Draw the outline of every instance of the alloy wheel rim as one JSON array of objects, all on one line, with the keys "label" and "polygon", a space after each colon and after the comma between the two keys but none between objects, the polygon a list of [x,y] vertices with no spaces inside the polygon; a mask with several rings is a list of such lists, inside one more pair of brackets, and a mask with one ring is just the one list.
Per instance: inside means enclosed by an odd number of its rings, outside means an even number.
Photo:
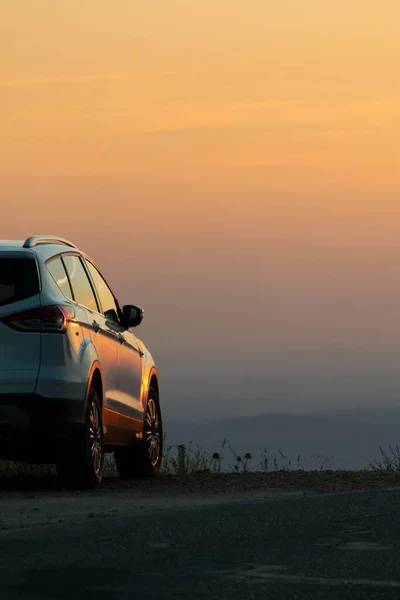
[{"label": "alloy wheel rim", "polygon": [[150,461],[153,467],[156,466],[159,461],[161,449],[161,429],[158,408],[156,403],[151,397],[148,402],[146,414],[146,424],[145,437],[148,447],[148,452]]},{"label": "alloy wheel rim", "polygon": [[101,468],[102,458],[102,439],[101,432],[100,419],[98,409],[95,402],[92,402],[91,405],[89,417],[90,423],[89,429],[90,449],[93,467],[96,475],[100,472]]}]

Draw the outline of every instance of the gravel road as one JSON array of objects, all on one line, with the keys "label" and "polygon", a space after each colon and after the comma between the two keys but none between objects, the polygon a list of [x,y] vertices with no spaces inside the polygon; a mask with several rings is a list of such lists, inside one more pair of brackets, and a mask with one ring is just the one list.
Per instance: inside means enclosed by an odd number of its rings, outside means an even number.
[{"label": "gravel road", "polygon": [[[4,481],[0,497],[0,598],[7,600],[65,600],[75,598],[105,600],[136,598],[173,600],[182,598],[249,599],[257,598],[315,600],[396,599],[400,597],[400,520],[398,513],[400,498],[399,478],[375,479],[350,485],[350,475],[315,474],[321,483],[317,493],[306,491],[314,475],[301,476],[292,474],[292,490],[289,484],[289,474],[267,479],[250,475],[246,478],[240,475],[220,479],[205,477],[142,483],[136,486],[109,479],[98,493],[59,492],[52,481]],[[358,491],[326,491],[339,488],[340,478],[343,490],[358,487]]]}]

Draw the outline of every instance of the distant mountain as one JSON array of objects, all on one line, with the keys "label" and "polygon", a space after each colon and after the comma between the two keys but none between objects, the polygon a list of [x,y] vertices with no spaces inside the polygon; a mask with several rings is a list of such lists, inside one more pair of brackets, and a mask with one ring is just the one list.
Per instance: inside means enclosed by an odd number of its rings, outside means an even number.
[{"label": "distant mountain", "polygon": [[[223,440],[227,437],[227,443],[222,451],[224,468],[235,462],[234,455],[229,449],[230,445],[236,454],[243,455],[249,451],[253,457],[250,467],[259,467],[265,448],[269,457],[277,457],[281,466],[285,461],[280,457],[279,450],[295,466],[299,454],[302,469],[318,468],[322,465],[324,458],[333,457],[332,468],[352,469],[365,467],[372,461],[380,458],[379,445],[387,449],[389,445],[394,446],[400,442],[400,409],[389,409],[379,414],[373,410],[359,411],[355,410],[308,414],[285,414],[273,413],[247,417],[181,422],[166,421],[164,425],[168,444],[174,446],[183,443],[187,445],[191,442],[194,446],[199,445],[211,456],[215,452],[220,452]],[[320,458],[311,458],[317,454]]]},{"label": "distant mountain", "polygon": [[335,410],[315,411],[303,414],[313,415],[331,419],[342,419],[363,422],[395,424],[400,425],[400,402],[398,407],[394,406],[390,407],[358,408]]}]

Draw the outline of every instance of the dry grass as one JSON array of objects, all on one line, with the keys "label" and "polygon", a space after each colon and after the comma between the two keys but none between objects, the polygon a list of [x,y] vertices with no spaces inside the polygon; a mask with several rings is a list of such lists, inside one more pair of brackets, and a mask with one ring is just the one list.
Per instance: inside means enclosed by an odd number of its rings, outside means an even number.
[{"label": "dry grass", "polygon": [[400,473],[400,449],[397,443],[395,447],[389,446],[389,452],[385,451],[382,447],[380,447],[381,459],[373,461],[369,466],[372,471],[395,473]]},{"label": "dry grass", "polygon": [[[248,476],[243,478],[258,483],[267,475],[268,487],[282,485],[288,490],[293,486],[318,487],[318,480],[325,490],[329,479],[329,487],[338,485],[345,489],[350,489],[352,485],[361,486],[367,482],[367,487],[374,487],[378,481],[387,482],[391,485],[397,485],[400,474],[400,447],[396,445],[387,451],[379,447],[381,458],[371,463],[367,468],[353,471],[341,471],[332,468],[333,458],[316,455],[311,457],[315,462],[315,468],[304,470],[300,454],[292,463],[281,450],[277,456],[269,455],[266,449],[258,462],[249,452],[239,456],[225,439],[216,453],[209,456],[200,445],[190,445],[166,446],[159,478],[167,481],[189,479],[197,482],[202,476],[215,484],[216,480],[233,481],[229,476]],[[0,461],[0,481],[6,479],[20,480],[37,479],[48,480],[55,479],[56,471],[54,465],[33,465],[20,462]],[[115,480],[117,474],[112,454],[105,454],[105,475]],[[228,460],[228,468],[222,469],[222,463],[226,451],[225,464]]]}]

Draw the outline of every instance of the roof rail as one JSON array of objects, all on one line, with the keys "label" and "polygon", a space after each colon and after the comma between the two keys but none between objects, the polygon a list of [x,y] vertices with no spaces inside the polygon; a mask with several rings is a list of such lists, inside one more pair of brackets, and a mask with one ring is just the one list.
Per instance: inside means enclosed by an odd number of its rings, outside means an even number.
[{"label": "roof rail", "polygon": [[77,249],[76,245],[63,238],[55,237],[57,236],[43,235],[37,235],[35,236],[31,236],[27,238],[23,245],[24,248],[31,248],[38,245],[43,244],[50,244],[63,245],[71,247]]}]

